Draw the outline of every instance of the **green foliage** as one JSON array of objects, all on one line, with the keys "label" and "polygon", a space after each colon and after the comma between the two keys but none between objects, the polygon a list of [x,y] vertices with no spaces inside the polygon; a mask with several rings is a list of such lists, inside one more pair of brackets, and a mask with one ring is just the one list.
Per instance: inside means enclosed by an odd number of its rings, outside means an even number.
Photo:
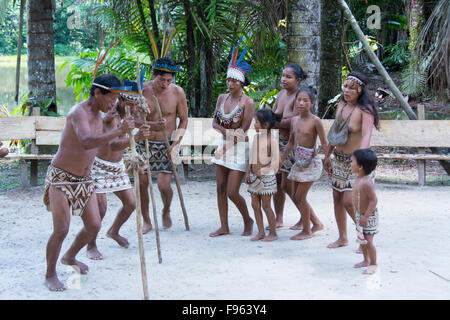
[{"label": "green foliage", "polygon": [[[73,86],[74,90],[74,95],[76,99],[77,103],[88,98],[93,78],[96,61],[97,61],[98,51],[91,51],[82,53],[77,57],[63,63],[59,69],[59,72],[70,63],[71,69],[67,75],[66,84],[67,87]],[[132,80],[136,79],[136,67],[137,63],[136,56],[130,47],[117,45],[109,51],[105,59],[98,69],[97,76],[106,73],[115,75],[122,79],[128,79]],[[151,67],[149,63],[141,62],[140,64],[150,70]],[[150,76],[149,72],[147,72],[146,77]],[[104,52],[103,50],[100,56],[103,56]]]},{"label": "green foliage", "polygon": [[341,70],[341,80],[342,84],[344,83],[347,77],[350,72],[350,70],[348,70],[346,66],[343,66]]},{"label": "green foliage", "polygon": [[259,109],[264,108],[270,107],[272,109],[279,91],[278,89],[274,89],[270,91],[261,99],[261,100],[258,105]]},{"label": "green foliage", "polygon": [[[19,35],[19,6],[17,6],[14,8],[10,7],[4,8],[3,19],[0,19],[0,55],[11,55],[17,53],[17,46]],[[22,54],[26,54],[26,24],[25,22],[22,34],[22,41],[23,45],[22,50]],[[2,0],[6,3],[8,1]]]},{"label": "green foliage", "polygon": [[382,64],[392,70],[401,70],[409,64],[410,54],[408,49],[408,45],[409,41],[407,40],[400,40],[395,44],[389,45],[384,48],[385,54],[387,54],[386,58],[382,59]]}]

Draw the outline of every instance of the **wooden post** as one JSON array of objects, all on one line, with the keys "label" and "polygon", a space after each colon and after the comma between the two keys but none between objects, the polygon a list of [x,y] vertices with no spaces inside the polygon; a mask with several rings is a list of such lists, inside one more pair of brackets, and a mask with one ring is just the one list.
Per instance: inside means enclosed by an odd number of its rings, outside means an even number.
[{"label": "wooden post", "polygon": [[[426,164],[425,160],[417,160],[418,168],[418,185],[421,186],[425,186],[426,182]],[[417,106],[418,120],[425,120],[425,112],[424,105],[420,104]],[[421,147],[417,149],[419,149],[419,154],[425,154],[425,148]]]},{"label": "wooden post", "polygon": [[[136,213],[137,229],[139,249],[141,269],[141,273],[143,288],[144,299],[147,300],[149,299],[148,292],[148,286],[146,270],[145,256],[144,252],[143,243],[142,229],[141,214],[141,202],[139,180],[139,172],[137,168],[133,167],[134,184],[134,188],[136,201]],[[132,157],[135,157],[137,155],[134,138],[132,134],[129,134],[130,143],[130,147],[132,152]],[[126,105],[126,114],[128,118],[130,115],[130,107]]]},{"label": "wooden post", "polygon": [[[35,186],[37,185],[38,175],[38,161],[37,159],[33,159],[31,160],[30,161],[30,184],[31,186]],[[30,153],[33,154],[39,154],[39,149],[36,143],[36,139],[32,139],[31,144]],[[32,112],[32,116],[40,116],[40,108],[38,107],[33,107]]]},{"label": "wooden post", "polygon": [[29,186],[27,174],[27,164],[25,160],[24,159],[20,159],[19,161],[20,165],[20,174],[21,178],[22,188],[25,188]]},{"label": "wooden post", "polygon": [[[176,184],[179,197],[183,213],[186,231],[189,231],[189,226],[187,213],[185,208],[183,195],[181,189],[178,175],[176,167],[172,160],[170,161]],[[159,116],[159,120],[162,120],[162,113],[158,100],[156,96],[153,96],[154,102],[155,102],[155,106]],[[170,147],[169,141],[167,135],[165,131],[163,131],[163,132],[166,148],[169,149]]]},{"label": "wooden post", "polygon": [[[149,185],[149,189],[151,198],[154,222],[155,233],[157,248],[158,260],[161,265],[162,262],[161,248],[160,244],[159,229],[157,217],[156,206],[153,189],[152,177],[149,160],[149,144],[148,139],[145,139],[145,145],[147,165],[147,176]],[[137,82],[138,92],[141,99],[142,97],[142,90],[140,82],[140,68],[139,57],[137,57]],[[140,113],[145,125],[146,124],[147,114],[145,114],[142,109]],[[140,107],[142,106],[140,103]]]}]

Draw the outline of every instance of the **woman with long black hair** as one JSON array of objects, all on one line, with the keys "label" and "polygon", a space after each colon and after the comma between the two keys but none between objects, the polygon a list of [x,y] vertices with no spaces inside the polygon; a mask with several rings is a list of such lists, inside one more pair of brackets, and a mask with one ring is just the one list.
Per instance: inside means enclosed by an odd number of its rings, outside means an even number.
[{"label": "woman with long black hair", "polygon": [[[355,150],[369,148],[373,127],[378,129],[379,117],[375,102],[367,88],[367,79],[364,74],[357,72],[351,72],[346,79],[342,87],[343,95],[341,100],[337,108],[335,121],[330,129],[327,137],[330,145],[329,150],[325,151],[325,156],[324,165],[326,170],[331,177],[332,183],[335,216],[339,232],[339,236],[338,240],[328,245],[328,248],[336,248],[348,245],[346,217],[346,211],[355,222],[355,213],[352,202],[352,191],[354,179],[355,178],[351,171],[351,156]],[[331,154],[335,155],[332,162],[330,158]]]}]

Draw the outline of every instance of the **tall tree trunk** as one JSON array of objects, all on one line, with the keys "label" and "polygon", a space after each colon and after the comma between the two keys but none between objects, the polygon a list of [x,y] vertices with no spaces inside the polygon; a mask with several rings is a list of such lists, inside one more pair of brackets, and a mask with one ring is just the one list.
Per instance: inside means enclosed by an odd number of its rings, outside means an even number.
[{"label": "tall tree trunk", "polygon": [[157,40],[158,44],[159,42],[159,32],[157,23],[156,14],[154,6],[154,1],[152,0],[148,0],[149,10],[150,8],[150,14],[152,26],[152,30],[154,35]]},{"label": "tall tree trunk", "polygon": [[305,84],[318,88],[320,69],[320,26],[321,0],[312,0],[308,1],[302,0],[287,0],[287,50],[286,54],[287,63],[297,63],[309,74]]},{"label": "tall tree trunk", "polygon": [[26,0],[20,0],[20,9],[19,26],[18,43],[17,50],[17,54],[16,75],[15,96],[15,102],[18,104],[19,89],[20,79],[21,55],[22,49],[22,40],[23,26],[23,22],[25,3]]},{"label": "tall tree trunk", "polygon": [[213,47],[212,41],[207,44],[205,55],[206,61],[206,86],[205,109],[205,113],[202,117],[211,117],[213,110],[212,111],[213,97],[213,79],[215,72],[215,58],[213,52]]},{"label": "tall tree trunk", "polygon": [[27,1],[27,46],[28,68],[28,84],[29,100],[32,105],[36,105],[36,102],[41,104],[51,97],[52,101],[48,111],[57,112],[56,103],[56,85],[55,74],[54,51],[53,7],[52,0],[34,0],[32,1]]},{"label": "tall tree trunk", "polygon": [[416,44],[418,36],[421,31],[423,27],[425,22],[424,15],[424,0],[419,0],[411,1],[413,0],[408,0],[407,5],[409,6],[409,10],[406,11],[409,12],[408,22],[409,36],[409,48],[411,55],[411,61],[417,60],[414,56],[414,48]]},{"label": "tall tree trunk", "polygon": [[196,104],[195,91],[195,69],[196,61],[195,48],[194,27],[194,23],[191,10],[190,1],[188,0],[183,0],[183,3],[186,20],[186,41],[187,63],[188,86],[187,89],[187,97],[189,109],[191,115],[195,109]]},{"label": "tall tree trunk", "polygon": [[341,57],[342,48],[342,36],[343,32],[342,27],[342,12],[335,4],[335,0],[322,0],[321,15],[321,32],[320,69],[318,107],[318,116],[322,118],[327,108],[327,102],[341,92],[342,55]]}]

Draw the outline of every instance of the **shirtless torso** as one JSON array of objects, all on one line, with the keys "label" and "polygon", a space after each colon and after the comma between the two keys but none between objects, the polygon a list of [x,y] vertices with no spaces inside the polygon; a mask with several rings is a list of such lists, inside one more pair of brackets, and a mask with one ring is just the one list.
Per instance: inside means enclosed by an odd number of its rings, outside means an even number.
[{"label": "shirtless torso", "polygon": [[107,144],[110,140],[127,132],[127,128],[133,126],[132,120],[121,125],[115,129],[103,134],[103,123],[99,108],[90,104],[88,100],[73,107],[69,113],[66,120],[66,124],[63,130],[60,145],[56,154],[52,161],[52,165],[77,176],[88,176],[97,151],[97,147]]},{"label": "shirtless torso", "polygon": [[293,117],[298,115],[298,111],[294,107],[295,95],[295,91],[289,95],[288,91],[283,89],[279,93],[277,98],[273,109],[274,113],[281,114],[282,116],[282,121],[276,124],[274,128],[279,129],[279,139],[283,141],[288,141],[290,132],[290,126],[292,118]]},{"label": "shirtless torso", "polygon": [[336,112],[336,116],[342,111],[342,117],[344,120],[351,116],[348,127],[348,135],[347,142],[343,144],[336,147],[336,151],[342,154],[352,154],[356,150],[362,148],[370,148],[370,141],[372,133],[374,118],[370,113],[364,112],[356,106],[350,106],[344,102],[340,102],[338,106]]},{"label": "shirtless torso", "polygon": [[[113,150],[109,143],[98,148],[97,154],[96,156],[101,159],[111,162],[119,162],[123,156],[124,150]],[[112,130],[118,128],[121,118],[116,110],[110,109],[103,119],[103,132],[107,132]],[[129,141],[128,137],[124,136],[126,140]],[[119,137],[118,139],[123,137]]]},{"label": "shirtless torso", "polygon": [[260,133],[255,135],[251,150],[252,154],[250,161],[251,170],[256,176],[260,177],[265,174],[273,174],[277,171],[279,163],[279,152],[277,140],[274,134]]},{"label": "shirtless torso", "polygon": [[[185,94],[182,88],[172,83],[164,90],[159,90],[154,84],[154,80],[143,83],[143,96],[147,99],[147,103],[151,113],[147,115],[147,121],[159,121],[159,116],[154,101],[153,96],[157,97],[161,109],[162,117],[166,120],[165,127],[165,131],[169,140],[177,141],[181,141],[181,138],[172,136],[176,129],[185,129],[187,128],[188,116],[187,104]],[[151,131],[149,138],[150,140],[159,141],[164,141],[164,136],[163,131]],[[177,128],[177,116],[180,120]]]}]

